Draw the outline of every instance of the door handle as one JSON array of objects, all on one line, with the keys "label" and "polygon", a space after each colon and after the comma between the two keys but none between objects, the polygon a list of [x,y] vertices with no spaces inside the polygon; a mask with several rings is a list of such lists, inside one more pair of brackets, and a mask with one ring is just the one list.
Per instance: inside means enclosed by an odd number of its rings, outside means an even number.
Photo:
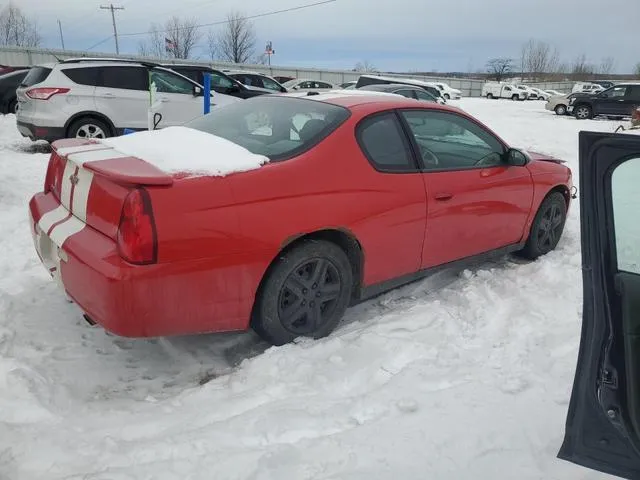
[{"label": "door handle", "polygon": [[452,197],[453,199],[453,194],[449,193],[438,193],[433,197],[438,201],[446,201],[451,199]]}]

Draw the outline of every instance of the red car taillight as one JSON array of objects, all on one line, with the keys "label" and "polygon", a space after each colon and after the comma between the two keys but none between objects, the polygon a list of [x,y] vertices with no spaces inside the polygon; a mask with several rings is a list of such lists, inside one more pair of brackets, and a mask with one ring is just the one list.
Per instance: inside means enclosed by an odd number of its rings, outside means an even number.
[{"label": "red car taillight", "polygon": [[56,198],[60,199],[61,191],[62,178],[67,161],[59,156],[54,151],[50,158],[45,178],[44,187],[44,193],[53,192]]},{"label": "red car taillight", "polygon": [[71,90],[68,88],[44,87],[38,88],[33,88],[26,91],[25,94],[30,98],[38,100],[49,100],[53,96],[57,94],[64,94],[69,92]]},{"label": "red car taillight", "polygon": [[117,234],[117,246],[120,256],[125,260],[134,264],[151,264],[157,262],[157,236],[150,198],[148,192],[141,187],[130,192],[125,199]]}]

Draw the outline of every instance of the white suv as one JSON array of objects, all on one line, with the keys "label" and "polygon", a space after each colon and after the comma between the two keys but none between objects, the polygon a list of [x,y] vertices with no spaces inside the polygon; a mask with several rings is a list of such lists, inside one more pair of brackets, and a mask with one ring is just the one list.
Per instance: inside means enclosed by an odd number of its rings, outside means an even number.
[{"label": "white suv", "polygon": [[[144,130],[148,125],[148,112],[150,104],[150,81],[156,84],[156,101],[159,107],[155,110],[156,128],[182,124],[203,114],[204,103],[202,86],[186,77],[165,68],[152,64],[129,61],[73,59],[54,64],[33,67],[29,72],[17,90],[18,103],[17,126],[21,134],[34,140],[44,139],[50,142],[62,138],[102,138],[121,135],[125,129]],[[215,93],[212,97],[212,107],[241,100],[231,96]]]}]

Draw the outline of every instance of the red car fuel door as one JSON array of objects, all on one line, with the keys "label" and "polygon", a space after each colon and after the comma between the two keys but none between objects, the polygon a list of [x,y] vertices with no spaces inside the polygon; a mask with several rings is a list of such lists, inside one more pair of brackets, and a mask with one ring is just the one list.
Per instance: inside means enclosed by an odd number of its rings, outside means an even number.
[{"label": "red car fuel door", "polygon": [[521,238],[529,214],[533,191],[531,176],[526,168],[508,165],[505,158],[505,147],[499,139],[475,122],[458,113],[425,110],[405,110],[401,114],[415,142],[415,147],[421,157],[427,194],[427,220],[422,258],[422,268],[428,268],[479,254],[517,243]]},{"label": "red car fuel door", "polygon": [[559,458],[600,471],[630,479],[640,478],[640,224],[637,220],[640,207],[640,137],[634,135],[581,132],[579,140],[580,198],[583,292],[582,333],[574,382],[567,416],[564,442],[558,454]]}]

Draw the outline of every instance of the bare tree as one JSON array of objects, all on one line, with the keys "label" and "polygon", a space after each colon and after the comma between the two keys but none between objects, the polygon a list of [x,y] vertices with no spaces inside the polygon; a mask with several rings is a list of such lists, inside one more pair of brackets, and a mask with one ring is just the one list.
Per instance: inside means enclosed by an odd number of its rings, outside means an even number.
[{"label": "bare tree", "polygon": [[545,42],[531,39],[523,45],[521,52],[522,72],[526,72],[537,80],[542,78],[548,74],[553,73],[557,68],[559,64],[559,54],[556,48]]},{"label": "bare tree", "polygon": [[572,65],[571,73],[574,80],[584,80],[591,76],[595,73],[595,69],[593,65],[588,63],[585,54],[577,56]]},{"label": "bare tree", "polygon": [[196,19],[184,19],[174,16],[167,21],[162,27],[152,23],[149,32],[149,36],[146,41],[142,42],[138,45],[138,50],[141,56],[168,57],[181,59],[185,59],[190,57],[196,44],[200,38]]},{"label": "bare tree", "polygon": [[218,39],[215,33],[210,30],[207,36],[207,40],[208,52],[211,60],[217,59],[218,55]]},{"label": "bare tree", "polygon": [[254,56],[256,39],[253,26],[249,20],[241,13],[237,11],[232,11],[227,16],[227,22],[222,32],[219,37],[217,47],[221,59],[234,63],[245,63]]},{"label": "bare tree", "polygon": [[496,58],[488,61],[486,65],[490,77],[497,81],[501,81],[512,71],[513,67],[513,59],[509,58]]},{"label": "bare tree", "polygon": [[28,18],[22,13],[21,9],[11,2],[0,11],[0,45],[9,46],[36,47],[40,45],[41,40],[36,23]]},{"label": "bare tree", "polygon": [[604,75],[610,75],[613,71],[615,65],[615,61],[613,57],[609,56],[604,58],[603,58],[600,65],[600,73]]},{"label": "bare tree", "polygon": [[373,72],[377,72],[377,70],[375,66],[369,61],[365,60],[361,62],[358,62],[355,66],[354,70],[358,72],[368,73]]}]

